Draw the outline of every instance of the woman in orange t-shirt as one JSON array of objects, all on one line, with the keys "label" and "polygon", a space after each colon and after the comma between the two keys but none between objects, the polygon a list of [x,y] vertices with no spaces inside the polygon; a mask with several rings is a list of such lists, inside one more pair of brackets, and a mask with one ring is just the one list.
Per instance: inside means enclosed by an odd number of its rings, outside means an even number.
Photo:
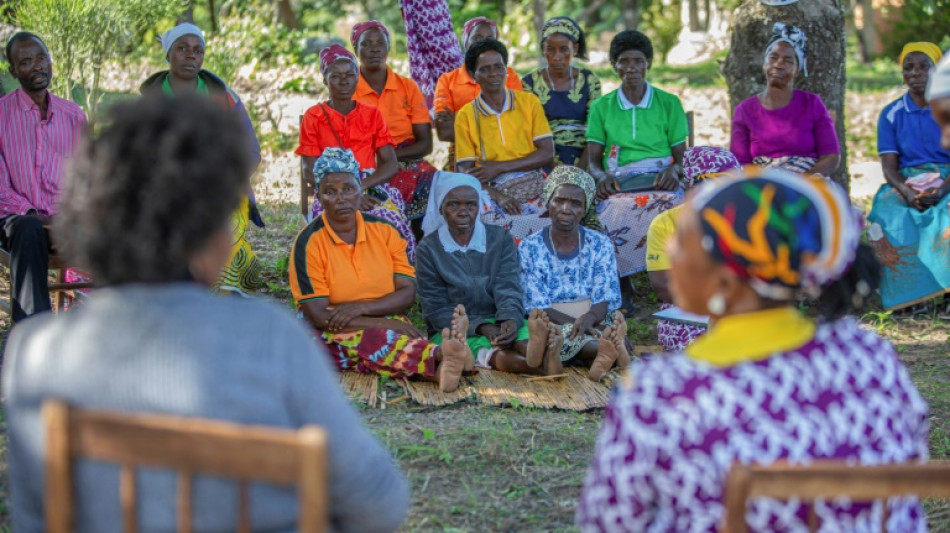
[{"label": "woman in orange t-shirt", "polygon": [[[389,184],[399,169],[390,131],[379,109],[353,100],[359,76],[356,57],[340,45],[334,44],[320,51],[321,69],[330,97],[328,101],[311,107],[306,112],[300,125],[299,144],[295,153],[302,156],[304,167],[311,171],[316,160],[326,148],[334,147],[352,150],[359,165],[362,194],[360,210],[385,219],[396,227],[408,243],[407,253],[411,262],[415,259],[415,239],[405,213],[405,203],[399,190]],[[316,193],[313,208],[313,218],[317,218],[323,210]]]}]

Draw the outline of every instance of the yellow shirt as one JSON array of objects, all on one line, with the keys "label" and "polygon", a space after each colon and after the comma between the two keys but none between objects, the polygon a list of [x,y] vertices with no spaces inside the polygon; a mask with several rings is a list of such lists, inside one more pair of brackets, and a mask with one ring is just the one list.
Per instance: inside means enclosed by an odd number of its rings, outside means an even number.
[{"label": "yellow shirt", "polygon": [[292,295],[298,305],[307,300],[321,298],[328,298],[330,305],[377,299],[395,291],[394,276],[415,277],[415,272],[408,260],[406,252],[406,241],[392,225],[383,219],[357,212],[357,236],[355,244],[350,245],[340,239],[330,226],[324,213],[305,227],[295,238],[289,265],[289,278]]},{"label": "yellow shirt", "polygon": [[481,139],[484,143],[485,161],[508,161],[523,158],[536,151],[535,141],[552,137],[551,129],[539,100],[534,94],[506,89],[506,99],[501,113],[497,113],[486,104],[480,96],[463,107],[456,116],[455,127],[456,159],[458,163],[467,162],[475,162],[482,159]]},{"label": "yellow shirt", "polygon": [[647,233],[646,266],[647,271],[662,271],[671,269],[669,257],[666,251],[667,245],[674,235],[676,227],[676,218],[681,206],[676,206],[656,216],[650,225]]}]

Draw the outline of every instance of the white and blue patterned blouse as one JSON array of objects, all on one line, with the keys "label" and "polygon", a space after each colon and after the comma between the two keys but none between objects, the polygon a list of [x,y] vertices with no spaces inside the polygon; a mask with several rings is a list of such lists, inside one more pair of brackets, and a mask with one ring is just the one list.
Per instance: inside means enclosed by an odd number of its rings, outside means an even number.
[{"label": "white and blue patterned blouse", "polygon": [[581,234],[580,244],[573,254],[566,256],[557,253],[551,242],[549,228],[531,235],[522,242],[519,248],[521,271],[521,284],[523,289],[525,310],[550,308],[554,303],[566,303],[590,299],[591,305],[607,301],[609,312],[618,309],[621,304],[621,298],[614,247],[611,241],[604,235],[579,227]]}]

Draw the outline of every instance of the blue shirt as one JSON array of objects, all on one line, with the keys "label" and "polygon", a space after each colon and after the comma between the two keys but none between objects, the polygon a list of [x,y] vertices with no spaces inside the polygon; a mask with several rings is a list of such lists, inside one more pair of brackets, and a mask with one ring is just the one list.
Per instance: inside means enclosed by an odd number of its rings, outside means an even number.
[{"label": "blue shirt", "polygon": [[929,163],[941,164],[950,162],[950,153],[940,148],[941,132],[933,117],[929,106],[921,108],[916,105],[907,93],[885,107],[881,113],[878,124],[878,154],[894,153],[898,155],[898,168],[911,167]]}]

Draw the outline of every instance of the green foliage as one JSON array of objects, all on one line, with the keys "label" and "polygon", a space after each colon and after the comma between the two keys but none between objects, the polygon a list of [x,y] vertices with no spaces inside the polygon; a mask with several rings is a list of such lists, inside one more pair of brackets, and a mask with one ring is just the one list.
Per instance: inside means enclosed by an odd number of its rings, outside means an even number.
[{"label": "green foliage", "polygon": [[901,50],[906,43],[916,41],[928,41],[935,42],[943,51],[950,46],[950,35],[946,32],[950,24],[950,0],[905,0],[902,6],[895,8],[900,10],[895,26],[891,31],[884,32],[882,36],[885,46],[885,53],[888,57],[897,58]]},{"label": "green foliage", "polygon": [[642,16],[642,23],[645,33],[649,36],[658,55],[665,62],[667,55],[677,42],[679,34],[683,27],[680,14],[680,4],[675,2],[670,5],[666,5],[659,0],[652,0]]},{"label": "green foliage", "polygon": [[137,43],[141,35],[152,29],[161,20],[182,10],[181,0],[21,0],[13,12],[13,20],[19,26],[40,35],[48,46],[56,66],[53,84],[53,91],[71,96],[78,87],[91,87],[85,94],[85,107],[91,123],[95,122],[100,96],[99,85],[102,67],[108,61],[118,58]]}]

